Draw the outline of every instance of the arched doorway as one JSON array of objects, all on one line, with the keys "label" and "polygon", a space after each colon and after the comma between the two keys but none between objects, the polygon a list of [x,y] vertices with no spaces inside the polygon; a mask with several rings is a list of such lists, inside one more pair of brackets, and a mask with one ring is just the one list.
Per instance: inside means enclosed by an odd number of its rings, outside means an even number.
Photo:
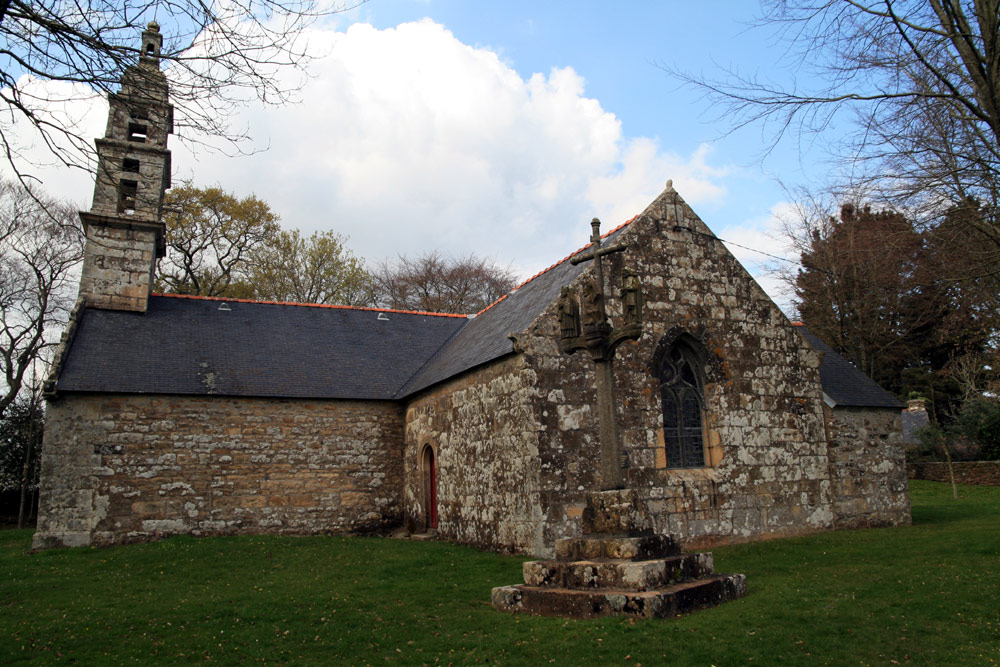
[{"label": "arched doorway", "polygon": [[423,449],[421,456],[421,468],[423,484],[423,502],[425,509],[426,528],[429,530],[437,528],[438,520],[437,495],[437,477],[435,452],[428,443]]}]

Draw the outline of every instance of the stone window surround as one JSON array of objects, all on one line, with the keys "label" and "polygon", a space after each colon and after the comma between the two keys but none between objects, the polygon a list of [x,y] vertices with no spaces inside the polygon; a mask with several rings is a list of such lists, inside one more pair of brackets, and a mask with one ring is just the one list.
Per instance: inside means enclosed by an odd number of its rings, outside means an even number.
[{"label": "stone window surround", "polygon": [[[689,469],[706,467],[708,460],[705,411],[704,373],[701,361],[704,357],[702,346],[688,334],[676,338],[663,355],[658,355],[657,372],[665,450],[664,464],[667,469]],[[693,399],[696,403],[699,426],[685,425],[685,409],[684,403]],[[668,407],[667,402],[668,395],[674,399],[675,404]],[[668,435],[671,431],[675,432],[672,447]],[[664,376],[670,370],[669,376]]]}]

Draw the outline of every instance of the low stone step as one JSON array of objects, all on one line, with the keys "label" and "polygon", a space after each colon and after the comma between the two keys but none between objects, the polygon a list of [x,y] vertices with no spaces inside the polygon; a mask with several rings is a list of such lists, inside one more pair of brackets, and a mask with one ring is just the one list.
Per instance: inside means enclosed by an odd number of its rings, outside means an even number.
[{"label": "low stone step", "polygon": [[676,582],[685,581],[713,574],[714,563],[712,553],[694,553],[677,556],[640,561],[624,560],[587,560],[573,561],[547,560],[524,562],[523,567],[524,583],[530,586],[578,589],[582,590],[607,589],[638,591],[654,590]]},{"label": "low stone step", "polygon": [[491,599],[495,609],[517,613],[578,618],[611,615],[625,615],[647,618],[668,618],[717,605],[743,596],[746,591],[745,575],[740,574],[714,575],[695,581],[676,583],[655,591],[577,590],[519,585],[493,588]]},{"label": "low stone step", "polygon": [[437,539],[437,530],[431,529],[426,532],[422,533],[416,533],[409,535],[409,539],[415,541],[429,541]]},{"label": "low stone step", "polygon": [[681,551],[680,543],[671,535],[648,535],[639,537],[594,536],[558,539],[555,543],[555,559],[570,561],[607,559],[641,560],[670,557],[680,555]]}]

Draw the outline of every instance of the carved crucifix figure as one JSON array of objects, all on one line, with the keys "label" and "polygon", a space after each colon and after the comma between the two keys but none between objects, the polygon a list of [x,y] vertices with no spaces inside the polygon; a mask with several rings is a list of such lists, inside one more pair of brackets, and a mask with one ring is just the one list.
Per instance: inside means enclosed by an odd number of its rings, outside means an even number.
[{"label": "carved crucifix figure", "polygon": [[[571,354],[582,349],[589,351],[595,364],[601,458],[600,473],[600,490],[624,488],[622,469],[625,464],[618,431],[613,374],[613,361],[616,348],[624,341],[638,339],[642,332],[642,302],[637,275],[629,271],[624,274],[621,292],[625,316],[623,327],[614,328],[606,319],[602,257],[612,253],[623,252],[628,247],[622,244],[601,248],[600,221],[595,218],[592,222],[591,248],[569,260],[574,265],[591,260],[595,261],[595,276],[583,286],[582,309],[575,304],[576,297],[570,288],[564,286],[559,306],[560,320],[560,345],[562,352]],[[583,332],[579,327],[579,312],[583,312]],[[570,312],[575,320],[567,317]],[[567,326],[574,321],[576,326]]]},{"label": "carved crucifix figure", "polygon": [[642,318],[642,297],[640,289],[639,276],[633,272],[626,270],[623,275],[622,285],[620,294],[623,310],[623,321],[625,325],[629,325],[637,323],[641,324]]},{"label": "carved crucifix figure", "polygon": [[566,339],[572,338],[580,335],[580,319],[579,306],[575,292],[568,286],[562,287],[558,309],[560,321],[560,334],[561,338]]}]

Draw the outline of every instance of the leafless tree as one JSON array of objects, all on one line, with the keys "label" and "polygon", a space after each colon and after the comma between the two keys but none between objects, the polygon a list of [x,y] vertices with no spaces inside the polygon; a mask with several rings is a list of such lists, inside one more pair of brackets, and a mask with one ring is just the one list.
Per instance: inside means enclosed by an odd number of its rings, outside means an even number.
[{"label": "leafless tree", "polygon": [[40,458],[44,424],[44,414],[40,373],[30,376],[15,401],[9,405],[0,419],[0,491],[19,491],[20,497],[17,527],[23,528],[34,505],[33,497],[37,494]]},{"label": "leafless tree", "polygon": [[[950,206],[971,201],[982,206],[983,216],[966,221],[1000,254],[1000,0],[765,0],[761,27],[771,27],[787,45],[788,67],[781,71],[808,75],[785,84],[733,70],[713,79],[672,72],[703,90],[735,127],[764,123],[775,143],[788,133],[820,133],[835,123],[850,120],[856,131],[835,150],[857,182],[866,182],[870,192],[881,191],[883,201],[926,219],[938,219]],[[804,88],[812,82],[819,82],[814,90]]]},{"label": "leafless tree", "polygon": [[[303,70],[312,57],[301,34],[316,19],[359,5],[366,0],[349,0],[345,3],[321,0],[248,0],[239,3],[220,0],[85,0],[76,3],[57,0],[1,0],[0,11],[0,151],[22,179],[31,165],[23,159],[26,146],[16,140],[13,124],[25,121],[35,128],[34,140],[43,142],[63,165],[90,167],[91,137],[80,135],[58,112],[62,104],[100,93],[116,92],[125,67],[135,64],[140,54],[140,34],[150,21],[157,22],[165,38],[161,56],[171,87],[171,98],[177,108],[176,127],[195,129],[186,136],[207,135],[223,137],[240,146],[246,134],[227,125],[232,111],[252,97],[274,105],[284,104],[299,86],[276,74],[283,69]],[[39,83],[60,82],[58,89]]]},{"label": "leafless tree", "polygon": [[83,254],[83,238],[75,210],[68,205],[58,203],[39,193],[32,193],[19,184],[0,180],[0,368],[7,386],[0,392],[0,416],[19,394],[34,364],[57,342],[53,335],[66,321],[75,299],[78,279],[77,269]]},{"label": "leafless tree", "polygon": [[510,269],[498,266],[489,260],[471,255],[457,259],[444,258],[436,251],[413,258],[401,256],[394,262],[382,262],[373,274],[377,303],[382,307],[430,312],[463,313],[478,312],[511,290],[515,284],[515,277]]}]

